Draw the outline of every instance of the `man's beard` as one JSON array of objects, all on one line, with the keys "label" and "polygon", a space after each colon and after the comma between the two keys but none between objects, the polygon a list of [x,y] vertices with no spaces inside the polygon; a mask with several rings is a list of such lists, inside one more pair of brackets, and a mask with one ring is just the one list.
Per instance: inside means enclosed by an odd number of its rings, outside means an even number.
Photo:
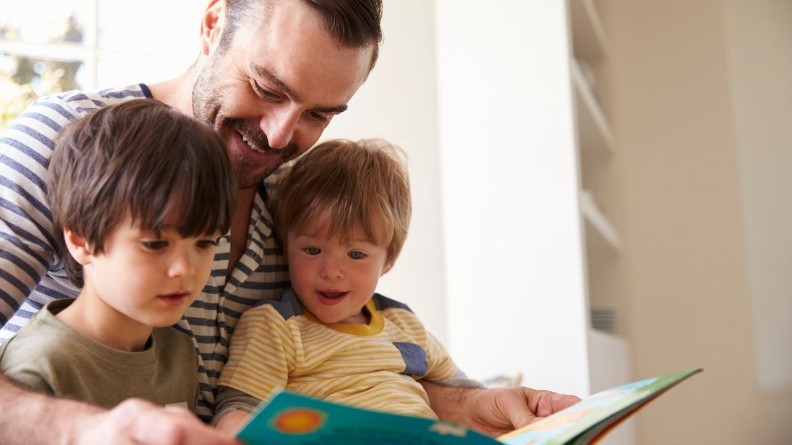
[{"label": "man's beard", "polygon": [[240,188],[247,188],[257,186],[270,174],[284,163],[300,155],[301,151],[293,142],[281,149],[273,149],[269,146],[266,134],[258,127],[249,126],[243,119],[226,117],[222,116],[224,91],[226,87],[221,86],[213,73],[218,73],[218,56],[214,55],[199,74],[193,87],[192,98],[193,113],[194,117],[209,124],[226,139],[234,133],[238,133],[250,144],[254,145],[258,151],[274,155],[275,165],[264,166],[250,161],[241,153],[228,151],[229,157]]},{"label": "man's beard", "polygon": [[291,143],[281,149],[274,149],[269,146],[266,134],[260,128],[247,125],[243,120],[231,118],[221,120],[217,129],[222,135],[237,133],[249,144],[255,145],[256,149],[248,148],[256,152],[263,152],[271,155],[278,161],[265,167],[259,164],[252,162],[241,153],[235,152],[229,152],[230,159],[239,184],[240,188],[252,187],[258,185],[270,174],[283,164],[299,156],[301,152],[295,144]]}]

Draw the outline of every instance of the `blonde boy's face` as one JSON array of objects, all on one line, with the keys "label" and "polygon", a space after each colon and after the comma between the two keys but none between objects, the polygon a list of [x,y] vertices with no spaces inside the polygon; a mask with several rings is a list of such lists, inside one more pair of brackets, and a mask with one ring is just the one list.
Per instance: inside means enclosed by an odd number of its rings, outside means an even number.
[{"label": "blonde boy's face", "polygon": [[321,232],[323,224],[315,224],[303,233],[288,232],[287,241],[287,255],[291,284],[300,300],[307,309],[324,323],[366,324],[368,320],[362,309],[374,294],[380,276],[389,270],[386,246],[377,246],[368,241],[363,231],[357,228],[352,232],[351,243],[342,243],[339,236],[329,237]]},{"label": "blonde boy's face", "polygon": [[182,238],[173,226],[168,226],[158,235],[131,225],[132,218],[128,217],[107,236],[103,253],[87,255],[87,264],[83,264],[85,285],[79,298],[88,298],[94,310],[102,314],[104,319],[114,321],[118,330],[125,329],[131,332],[142,327],[165,327],[176,323],[205,286],[211,272],[218,234],[191,238]]}]

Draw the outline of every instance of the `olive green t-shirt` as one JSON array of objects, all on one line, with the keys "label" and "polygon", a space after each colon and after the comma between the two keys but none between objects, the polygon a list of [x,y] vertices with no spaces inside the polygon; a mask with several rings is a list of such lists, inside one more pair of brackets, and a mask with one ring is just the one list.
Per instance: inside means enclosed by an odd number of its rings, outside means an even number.
[{"label": "olive green t-shirt", "polygon": [[126,352],[107,347],[81,335],[54,316],[66,308],[73,300],[53,300],[35,316],[28,325],[0,347],[0,370],[9,378],[33,389],[57,396],[81,400],[103,407],[110,408],[131,397],[143,398],[161,406],[172,405],[182,406],[194,412],[198,393],[198,362],[194,344],[191,337],[171,327],[154,329],[147,349],[139,352]]}]

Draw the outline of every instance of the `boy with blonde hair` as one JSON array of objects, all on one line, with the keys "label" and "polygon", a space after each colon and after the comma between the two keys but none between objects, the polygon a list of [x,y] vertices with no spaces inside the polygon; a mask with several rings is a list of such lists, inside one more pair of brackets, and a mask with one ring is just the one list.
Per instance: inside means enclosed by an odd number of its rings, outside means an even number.
[{"label": "boy with blonde hair", "polygon": [[264,302],[243,314],[232,337],[229,360],[220,377],[215,421],[220,429],[234,430],[250,417],[250,412],[280,388],[320,398],[380,410],[436,418],[420,380],[447,381],[461,374],[444,347],[433,337],[405,304],[375,293],[379,278],[393,267],[406,238],[411,214],[410,190],[407,171],[401,151],[383,140],[370,139],[356,142],[337,140],[321,143],[297,161],[283,184],[275,208],[275,229],[283,244],[292,283],[280,300]]}]

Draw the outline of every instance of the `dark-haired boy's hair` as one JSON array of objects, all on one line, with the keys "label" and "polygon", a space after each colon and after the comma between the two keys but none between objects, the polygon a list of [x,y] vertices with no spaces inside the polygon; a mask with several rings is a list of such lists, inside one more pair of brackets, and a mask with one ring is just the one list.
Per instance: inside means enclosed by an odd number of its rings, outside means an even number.
[{"label": "dark-haired boy's hair", "polygon": [[99,109],[68,124],[58,137],[50,163],[47,187],[58,250],[70,281],[79,287],[83,285],[82,266],[71,257],[66,248],[63,232],[65,227],[84,238],[95,254],[103,253],[105,238],[128,216],[143,230],[160,232],[170,211],[176,215],[176,229],[181,236],[190,237],[228,231],[235,206],[237,186],[224,141],[214,129],[161,102],[150,99],[133,99]]}]

